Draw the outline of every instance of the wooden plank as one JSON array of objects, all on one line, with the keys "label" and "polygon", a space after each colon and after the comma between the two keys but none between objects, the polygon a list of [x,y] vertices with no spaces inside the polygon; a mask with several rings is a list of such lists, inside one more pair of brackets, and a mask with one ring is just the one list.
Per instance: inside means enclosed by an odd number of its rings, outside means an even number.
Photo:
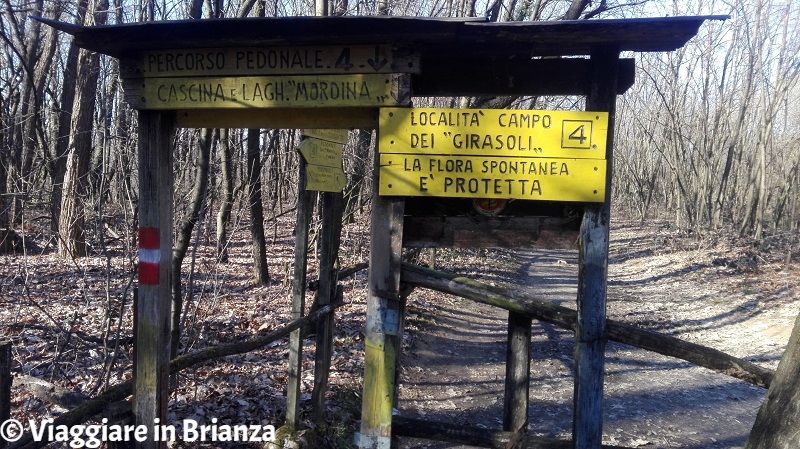
[{"label": "wooden plank", "polygon": [[[591,75],[588,58],[533,59],[516,57],[507,58],[497,57],[480,61],[468,54],[451,55],[445,56],[423,54],[422,65],[426,68],[422,74],[412,76],[415,96],[481,96],[485,95],[502,96],[528,95],[533,96],[556,95],[586,95]],[[634,59],[620,59],[620,76],[617,86],[617,93],[622,94],[632,86],[634,81],[635,63]]]},{"label": "wooden plank", "polygon": [[403,49],[397,49],[385,44],[370,45],[340,45],[210,48],[186,48],[145,52],[138,58],[125,58],[121,70],[121,76],[125,78],[140,77],[232,76],[263,75],[375,73],[420,73],[419,54]]},{"label": "wooden plank", "polygon": [[341,168],[336,168],[318,165],[307,164],[307,182],[306,189],[311,191],[332,192],[341,192],[346,184],[346,176],[344,172]]},{"label": "wooden plank", "polygon": [[[171,283],[172,234],[173,154],[172,141],[175,129],[174,115],[169,113],[140,111],[139,116],[139,278],[137,305],[134,311],[136,324],[135,335],[135,350],[133,410],[136,424],[151,427],[157,418],[166,423],[166,417],[169,386]],[[147,441],[136,444],[137,449],[153,449],[166,447],[164,442],[154,442],[152,434]]]},{"label": "wooden plank", "polygon": [[[535,319],[574,331],[576,327],[577,313],[574,309],[556,305],[549,301],[516,289],[508,289],[491,286],[457,274],[449,273],[404,263],[402,269],[402,282],[413,286],[432,289],[436,291],[457,296],[518,313],[526,314]],[[742,359],[731,356],[715,349],[706,347],[616,321],[607,320],[608,339],[668,356],[678,358],[752,384],[764,388],[769,386],[775,373],[768,369]]]},{"label": "wooden plank", "polygon": [[[377,194],[377,183],[373,184],[373,202],[371,216],[371,234],[365,341],[365,368],[360,432],[355,435],[355,444],[362,449],[389,449],[391,438],[392,408],[394,404],[396,389],[396,368],[402,336],[400,315],[402,310],[399,288],[402,246],[404,200],[394,197],[382,197]],[[377,173],[378,156],[374,158]]]},{"label": "wooden plank", "polygon": [[320,128],[352,128],[373,129],[377,127],[377,108],[325,108],[307,109],[276,108],[274,109],[257,109],[253,110],[235,109],[226,110],[224,114],[214,110],[181,110],[177,112],[177,123],[179,127],[196,128],[208,127],[231,128],[285,128],[289,129],[300,128],[311,123]]},{"label": "wooden plank", "polygon": [[606,182],[606,161],[591,159],[534,158],[438,156],[417,155],[380,154],[379,195],[434,197],[514,199],[568,202],[601,202],[605,200]]},{"label": "wooden plank", "polygon": [[404,223],[403,246],[407,248],[426,248],[445,247],[468,248],[499,248],[532,247],[547,249],[575,249],[578,238],[578,227],[563,218],[539,217],[490,217],[480,218],[461,216],[435,217],[421,217],[405,216]]},{"label": "wooden plank", "polygon": [[530,375],[530,355],[532,319],[528,315],[510,311],[508,318],[508,332],[505,387],[503,414],[503,430],[518,433],[527,433]]},{"label": "wooden plank", "polygon": [[379,148],[381,154],[410,154],[509,157],[604,159],[609,116],[602,112],[533,110],[476,109],[424,108],[397,108],[385,107],[380,110],[379,124],[380,132]]},{"label": "wooden plank", "polygon": [[301,143],[298,150],[301,154],[308,164],[316,165],[341,169],[342,165],[343,144],[331,142],[314,138],[305,138]]},{"label": "wooden plank", "polygon": [[306,128],[301,130],[302,135],[319,140],[341,144],[345,144],[348,143],[349,133],[349,129],[328,129]]},{"label": "wooden plank", "polygon": [[125,80],[125,98],[134,109],[143,110],[212,109],[304,108],[333,107],[379,107],[404,105],[404,100],[397,95],[401,78],[407,78],[411,75],[385,74],[352,74],[344,75],[251,76],[241,77],[146,78]]},{"label": "wooden plank", "polygon": [[[322,194],[322,221],[320,237],[320,255],[319,286],[315,300],[315,307],[329,305],[336,296],[338,272],[336,268],[340,239],[336,236],[341,232],[343,208],[343,196],[341,192],[333,193],[327,192]],[[314,421],[319,424],[324,424],[325,402],[325,394],[327,387],[332,353],[334,325],[334,314],[331,313],[317,322],[314,385],[312,393],[312,408]]]},{"label": "wooden plank", "polygon": [[[12,342],[9,340],[2,340],[0,343],[0,423],[4,423],[11,418],[11,395],[12,379],[11,369],[13,362],[12,351]],[[8,443],[4,438],[0,438],[0,448],[6,448]],[[22,432],[22,429],[12,429],[8,427],[3,430],[12,432],[17,431]]]},{"label": "wooden plank", "polygon": [[[485,213],[479,213],[486,208],[491,208],[491,202],[496,200],[460,198],[442,198],[408,197],[406,201],[406,214],[410,216],[424,217],[461,216],[472,216],[477,217],[478,221],[495,218],[530,217],[545,217],[561,219],[563,224],[578,222],[573,228],[578,230],[580,219],[583,214],[584,205],[579,203],[573,203],[517,200],[513,201],[505,201],[505,206],[497,214]],[[483,204],[477,206],[476,202]]]},{"label": "wooden plank", "polygon": [[[580,238],[576,332],[573,437],[576,449],[600,449],[602,436],[602,410],[604,367],[604,353],[607,339],[606,326],[607,274],[610,212],[610,191],[606,191],[606,202],[599,207],[587,207],[584,213]],[[610,184],[612,176],[613,146],[613,125],[616,102],[616,91],[609,86],[615,86],[617,81],[617,59],[620,51],[610,48],[602,48],[592,52],[593,76],[590,92],[586,101],[587,109],[609,111],[609,120],[606,158],[609,162],[606,175]]]},{"label": "wooden plank", "polygon": [[[307,266],[307,252],[310,221],[313,209],[313,204],[311,200],[311,193],[306,190],[306,162],[300,157],[299,165],[297,211],[295,230],[295,242],[292,287],[292,319],[299,319],[304,315]],[[299,422],[300,394],[300,389],[302,373],[302,342],[303,338],[302,327],[290,333],[289,351],[286,423],[291,429],[296,429]]]}]

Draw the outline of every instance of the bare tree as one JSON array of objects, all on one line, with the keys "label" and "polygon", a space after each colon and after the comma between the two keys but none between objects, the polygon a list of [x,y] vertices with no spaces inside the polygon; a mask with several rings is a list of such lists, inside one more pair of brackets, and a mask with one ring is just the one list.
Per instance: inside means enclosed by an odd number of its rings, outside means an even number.
[{"label": "bare tree", "polygon": [[232,143],[230,138],[228,129],[220,129],[219,136],[219,158],[221,173],[221,201],[220,208],[217,215],[217,241],[216,254],[219,261],[224,263],[228,261],[228,229],[233,203],[233,178]]},{"label": "bare tree", "polygon": [[203,205],[205,204],[208,188],[211,149],[214,139],[214,129],[204,129],[197,133],[194,147],[197,151],[198,158],[195,170],[194,182],[188,209],[183,222],[178,228],[177,238],[173,247],[172,264],[172,324],[171,351],[172,357],[177,356],[180,345],[181,329],[181,321],[183,310],[183,297],[181,289],[182,282],[181,275],[181,268],[190,244],[191,237],[200,218],[205,211]]},{"label": "bare tree", "polygon": [[[254,278],[257,284],[265,284],[269,282],[269,272],[267,263],[266,244],[264,228],[263,197],[262,199],[261,175],[262,167],[260,145],[260,129],[249,129],[247,137],[247,163],[246,168],[247,190],[247,200],[249,207],[251,226],[251,243],[254,267]],[[273,132],[269,140],[268,148],[273,151],[277,142],[278,132]]]},{"label": "bare tree", "polygon": [[[84,200],[87,192],[89,165],[89,159],[91,154],[93,119],[96,102],[96,90],[99,75],[97,54],[81,48],[78,58],[74,105],[71,118],[70,135],[59,222],[59,256],[67,258],[86,256]],[[94,25],[103,25],[107,21],[108,0],[96,0],[91,2],[87,16]]]}]

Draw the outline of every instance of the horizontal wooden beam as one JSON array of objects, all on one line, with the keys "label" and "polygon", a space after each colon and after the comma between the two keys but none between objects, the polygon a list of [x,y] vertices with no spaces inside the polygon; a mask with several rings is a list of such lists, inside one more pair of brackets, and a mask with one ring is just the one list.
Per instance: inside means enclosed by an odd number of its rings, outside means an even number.
[{"label": "horizontal wooden beam", "polygon": [[[532,318],[574,331],[577,319],[577,312],[573,309],[557,305],[522,291],[491,286],[462,276],[404,263],[401,276],[402,282],[414,287],[420,287],[458,296],[518,313],[525,314]],[[665,335],[613,320],[606,320],[607,339],[668,356],[684,360],[696,365],[733,377],[759,387],[768,388],[775,374],[772,370],[712,348],[685,341],[669,335]]]},{"label": "horizontal wooden beam", "polygon": [[415,217],[407,216],[404,220],[403,246],[408,248],[441,247],[487,248],[496,247],[509,248],[523,246],[551,249],[576,249],[578,230],[566,225],[564,218],[546,217],[508,217],[478,218],[462,216],[438,217]]},{"label": "horizontal wooden beam", "polygon": [[339,129],[372,129],[377,127],[377,108],[308,108],[304,109],[277,108],[273,109],[245,110],[227,110],[223,113],[213,110],[193,110],[177,111],[177,123],[179,127],[191,128],[195,127],[246,128],[316,128]]},{"label": "horizontal wooden beam", "polygon": [[[439,96],[546,95],[586,95],[590,84],[591,74],[589,60],[581,58],[537,59],[512,58],[487,60],[470,57],[468,53],[463,53],[456,56],[432,60],[423,56],[421,63],[423,69],[421,74],[412,76],[413,96]],[[621,94],[628,90],[633,84],[635,76],[635,63],[633,59],[619,59],[619,78],[616,88],[616,93]]]}]

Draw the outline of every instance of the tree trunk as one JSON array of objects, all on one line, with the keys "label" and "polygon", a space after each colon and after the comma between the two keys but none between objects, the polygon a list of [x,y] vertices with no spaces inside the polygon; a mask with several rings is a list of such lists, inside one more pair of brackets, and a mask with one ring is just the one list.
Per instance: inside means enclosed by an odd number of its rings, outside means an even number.
[{"label": "tree trunk", "polygon": [[360,130],[357,135],[355,150],[355,156],[353,160],[353,169],[349,184],[349,188],[346,192],[344,200],[345,204],[345,216],[347,221],[351,223],[356,210],[361,210],[367,202],[366,197],[369,190],[366,185],[368,170],[370,166],[370,161],[372,133],[370,130]]},{"label": "tree trunk", "polygon": [[6,144],[6,132],[7,128],[5,112],[5,101],[4,97],[0,96],[0,254],[10,250],[12,233],[9,218],[9,211],[10,203],[7,194],[7,165],[9,161],[9,156]]},{"label": "tree trunk", "polygon": [[199,151],[195,181],[190,204],[184,221],[179,228],[172,256],[172,291],[171,342],[171,358],[176,357],[180,346],[181,326],[181,315],[183,307],[183,300],[181,290],[181,271],[182,263],[188,250],[194,228],[200,217],[201,207],[208,190],[208,186],[210,159],[210,151],[213,140],[214,129],[203,129],[198,134],[196,146]]},{"label": "tree trunk", "polygon": [[[75,97],[70,126],[70,138],[59,221],[59,240],[58,255],[63,258],[82,257],[86,255],[85,231],[85,213],[83,203],[87,189],[89,160],[91,152],[93,119],[99,71],[98,66],[98,54],[83,49],[79,51],[75,89]],[[107,20],[108,0],[99,0],[92,5],[92,14],[86,15],[93,18],[96,25],[103,25]]]},{"label": "tree trunk", "polygon": [[233,200],[233,186],[232,155],[229,137],[229,133],[227,129],[220,129],[219,149],[221,172],[222,177],[221,184],[222,191],[220,209],[217,216],[217,244],[216,251],[218,260],[223,263],[228,262],[228,225],[230,218]]},{"label": "tree trunk", "polygon": [[[76,81],[79,49],[74,42],[70,41],[65,67],[61,92],[60,107],[58,114],[58,133],[55,140],[55,150],[50,154],[51,194],[51,229],[56,233],[59,228],[59,219],[61,207],[63,183],[66,170],[70,136],[71,114],[73,108],[76,89],[68,86],[76,86]],[[80,0],[77,7],[76,24],[82,25],[85,18],[88,0]]]},{"label": "tree trunk", "polygon": [[798,435],[800,435],[800,316],[798,316],[789,342],[780,362],[765,399],[760,408],[746,445],[746,449],[794,449],[798,447]]},{"label": "tree trunk", "polygon": [[[269,282],[264,225],[261,177],[262,167],[260,149],[260,129],[249,129],[247,140],[247,195],[251,218],[251,225],[252,251],[254,266],[254,274],[255,282],[259,284],[265,284]],[[269,148],[273,150],[276,139],[274,136],[270,141]]]},{"label": "tree trunk", "polygon": [[[24,38],[18,45],[23,49],[25,60],[23,64],[24,72],[20,90],[21,98],[21,106],[17,124],[18,130],[18,136],[16,148],[12,155],[13,164],[12,169],[13,176],[12,180],[16,185],[16,195],[11,198],[14,204],[11,214],[11,222],[19,225],[22,221],[24,206],[24,194],[27,190],[26,185],[35,148],[35,135],[36,123],[39,119],[39,100],[38,95],[43,92],[37,90],[36,70],[35,66],[38,59],[41,42],[41,23],[37,21],[29,21]],[[43,0],[37,0],[31,4],[31,15],[42,16]]]}]

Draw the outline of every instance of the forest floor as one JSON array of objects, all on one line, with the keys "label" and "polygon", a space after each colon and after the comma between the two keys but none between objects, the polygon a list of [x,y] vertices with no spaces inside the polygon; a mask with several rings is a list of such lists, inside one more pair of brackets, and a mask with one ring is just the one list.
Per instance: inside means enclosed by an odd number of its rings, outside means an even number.
[{"label": "forest floor", "polygon": [[[608,317],[701,344],[775,369],[800,308],[800,266],[796,256],[787,264],[785,251],[763,243],[759,246],[721,234],[696,239],[660,220],[639,224],[621,220],[613,226],[609,267]],[[131,336],[131,305],[136,253],[131,230],[122,223],[112,224],[104,247],[94,246],[90,257],[67,262],[57,259],[49,232],[34,221],[25,227],[29,245],[25,254],[0,255],[0,336],[12,340],[15,376],[33,376],[80,395],[91,395],[130,377],[132,347],[124,340]],[[765,391],[685,362],[610,342],[607,351],[604,414],[604,442],[632,447],[714,449],[742,447]],[[409,297],[398,409],[404,415],[450,422],[479,429],[500,427],[504,370],[506,312],[426,290],[417,290]],[[248,233],[243,220],[234,224],[229,263],[217,262],[211,232],[202,229],[194,257],[190,254],[184,266],[184,280],[193,294],[186,309],[182,349],[187,352],[223,343],[240,341],[289,323],[293,216],[289,213],[270,223],[268,249],[272,282],[264,287],[252,284]],[[183,371],[170,401],[169,421],[179,427],[185,419],[233,424],[282,424],[285,405],[287,342],[280,340],[259,351],[220,359]],[[577,251],[511,250],[437,250],[436,268],[469,276],[487,283],[525,289],[564,306],[574,307],[577,272]],[[345,304],[336,313],[337,326],[326,414],[328,428],[320,447],[350,448],[360,413],[366,271],[343,281]],[[535,321],[533,329],[529,434],[568,439],[571,426],[573,340],[570,333]],[[70,406],[51,404],[26,386],[14,386],[11,413],[19,420],[53,418]],[[367,260],[369,247],[366,217],[346,227],[342,240],[342,268]],[[308,411],[313,378],[314,341],[307,338],[304,345],[303,426],[313,430]],[[402,447],[441,449],[465,446],[405,439]],[[191,447],[248,447],[243,445],[195,444]],[[314,281],[316,267],[311,261],[308,280]],[[123,339],[118,347],[103,341]],[[190,447],[180,441],[170,447]]]}]

